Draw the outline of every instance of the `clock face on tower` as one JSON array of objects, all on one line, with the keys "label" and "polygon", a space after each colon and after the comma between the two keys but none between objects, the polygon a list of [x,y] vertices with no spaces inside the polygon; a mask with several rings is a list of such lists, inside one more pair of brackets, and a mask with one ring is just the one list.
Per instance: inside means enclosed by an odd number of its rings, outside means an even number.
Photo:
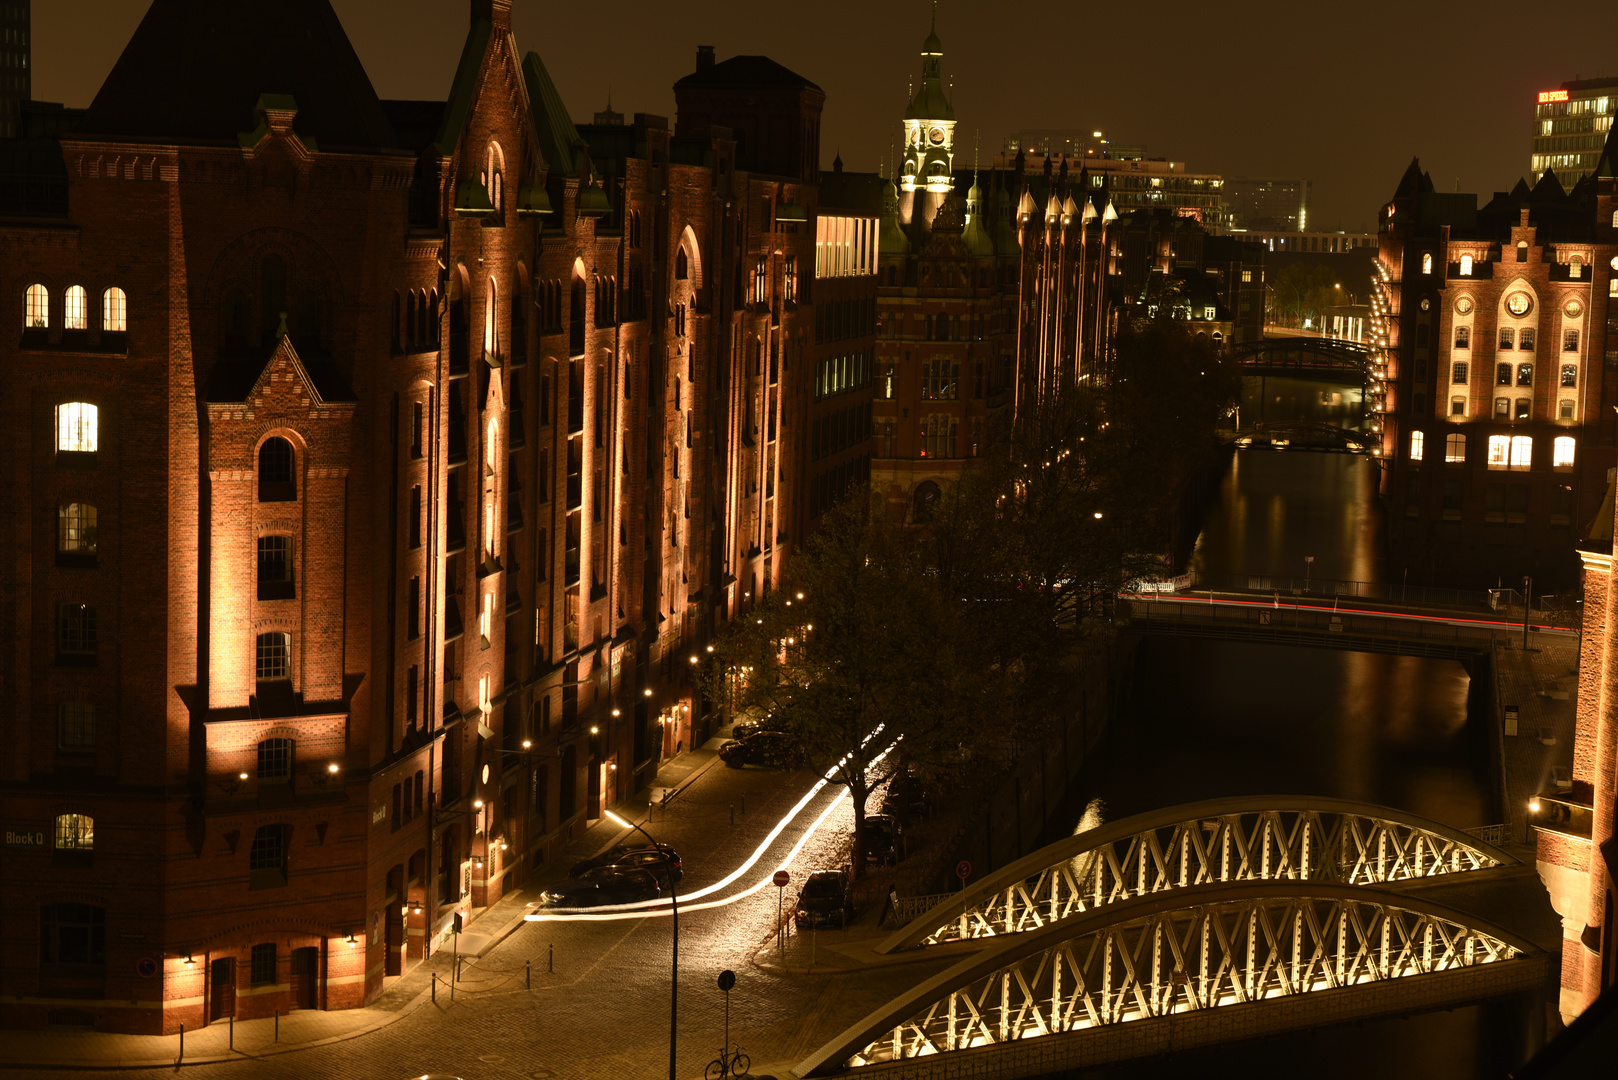
[{"label": "clock face on tower", "polygon": [[941,127],[932,127],[928,134],[928,138],[933,145],[942,145],[945,139],[945,133]]}]

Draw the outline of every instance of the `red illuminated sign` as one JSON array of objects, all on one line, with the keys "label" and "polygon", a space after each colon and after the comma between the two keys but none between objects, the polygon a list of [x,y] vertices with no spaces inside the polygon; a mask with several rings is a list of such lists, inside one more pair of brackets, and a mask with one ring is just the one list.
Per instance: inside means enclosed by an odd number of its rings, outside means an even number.
[{"label": "red illuminated sign", "polygon": [[1569,91],[1565,90],[1541,91],[1538,95],[1538,102],[1543,103],[1560,102],[1569,100]]}]

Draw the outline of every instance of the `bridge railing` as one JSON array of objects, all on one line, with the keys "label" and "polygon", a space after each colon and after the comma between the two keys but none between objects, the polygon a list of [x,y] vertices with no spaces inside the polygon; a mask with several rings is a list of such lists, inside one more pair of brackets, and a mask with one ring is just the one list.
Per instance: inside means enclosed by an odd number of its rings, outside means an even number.
[{"label": "bridge railing", "polygon": [[1461,658],[1487,647],[1501,627],[1457,625],[1366,613],[1351,609],[1279,607],[1198,602],[1196,595],[1183,593],[1161,599],[1120,601],[1119,607],[1139,629],[1169,628],[1208,635],[1264,640],[1309,639],[1362,651],[1408,653]]},{"label": "bridge railing", "polygon": [[1285,596],[1364,599],[1404,605],[1460,607],[1475,610],[1492,609],[1489,590],[1473,590],[1392,583],[1322,578],[1317,576],[1300,577],[1265,575],[1208,575],[1192,572],[1192,589],[1210,589],[1237,592],[1280,593]]}]

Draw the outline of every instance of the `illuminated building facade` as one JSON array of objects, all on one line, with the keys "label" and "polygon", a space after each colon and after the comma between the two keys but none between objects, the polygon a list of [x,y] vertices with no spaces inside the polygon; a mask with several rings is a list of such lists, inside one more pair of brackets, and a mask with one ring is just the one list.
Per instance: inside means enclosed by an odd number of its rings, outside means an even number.
[{"label": "illuminated building facade", "polygon": [[1595,171],[1618,110],[1618,77],[1564,82],[1559,89],[1539,92],[1536,100],[1529,175],[1539,177],[1546,169],[1553,171],[1564,188],[1571,188],[1584,176]]},{"label": "illuminated building facade", "polygon": [[0,441],[19,526],[0,535],[1,624],[0,789],[7,811],[0,861],[0,1023],[154,1033],[273,1010],[357,1007],[565,846],[576,830],[647,780],[661,757],[708,737],[713,719],[686,682],[686,654],[773,583],[808,524],[807,475],[819,88],[762,57],[705,58],[675,89],[680,119],[574,127],[538,55],[516,51],[508,0],[471,0],[470,27],[447,101],[379,101],[327,0],[269,0],[217,5],[155,0],[88,112],[55,142],[68,194],[59,205],[0,217],[0,285],[15,332],[0,336]]},{"label": "illuminated building facade", "polygon": [[16,138],[21,134],[22,108],[31,98],[31,0],[4,0],[0,5],[0,139]]},{"label": "illuminated building facade", "polygon": [[1613,166],[1618,148],[1610,141],[1596,169],[1569,192],[1547,171],[1532,190],[1523,182],[1478,209],[1475,196],[1438,192],[1414,161],[1381,214],[1375,329],[1384,343],[1375,395],[1383,427],[1384,484],[1394,559],[1420,581],[1444,577],[1478,584],[1516,586],[1529,574],[1540,592],[1571,586],[1576,568],[1573,553],[1604,495],[1615,455],[1614,405],[1618,405],[1618,185]]}]

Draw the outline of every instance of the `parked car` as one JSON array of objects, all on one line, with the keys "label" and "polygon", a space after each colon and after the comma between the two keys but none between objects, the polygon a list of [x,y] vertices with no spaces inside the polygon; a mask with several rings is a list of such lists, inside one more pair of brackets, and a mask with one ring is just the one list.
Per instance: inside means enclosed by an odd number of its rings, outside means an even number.
[{"label": "parked car", "polygon": [[728,741],[720,748],[719,755],[726,765],[732,768],[741,768],[749,764],[775,768],[794,768],[801,764],[803,755],[796,742],[790,735],[778,732],[760,731],[752,734],[744,739]]},{"label": "parked car", "polygon": [[794,920],[797,927],[804,928],[835,919],[840,928],[845,928],[853,915],[852,893],[847,872],[839,870],[814,871],[805,882],[795,902]]},{"label": "parked car", "polygon": [[901,859],[902,829],[897,819],[889,814],[875,814],[864,817],[864,855],[867,865],[894,865]]},{"label": "parked car", "polygon": [[642,902],[659,898],[661,888],[655,876],[644,871],[605,871],[597,870],[588,872],[585,878],[566,881],[543,892],[535,906],[541,909],[573,909]]},{"label": "parked car", "polygon": [[756,733],[773,730],[769,718],[738,721],[733,727],[733,739],[742,740]]},{"label": "parked car", "polygon": [[907,769],[894,776],[884,797],[881,808],[881,813],[901,818],[923,818],[930,815],[931,806],[924,782],[919,775]]},{"label": "parked car", "polygon": [[676,885],[683,879],[682,861],[677,851],[668,845],[659,846],[624,844],[615,846],[591,858],[575,863],[570,876],[581,881],[590,872],[604,869],[618,872],[633,871],[645,871],[653,874],[665,886],[671,876]]}]

